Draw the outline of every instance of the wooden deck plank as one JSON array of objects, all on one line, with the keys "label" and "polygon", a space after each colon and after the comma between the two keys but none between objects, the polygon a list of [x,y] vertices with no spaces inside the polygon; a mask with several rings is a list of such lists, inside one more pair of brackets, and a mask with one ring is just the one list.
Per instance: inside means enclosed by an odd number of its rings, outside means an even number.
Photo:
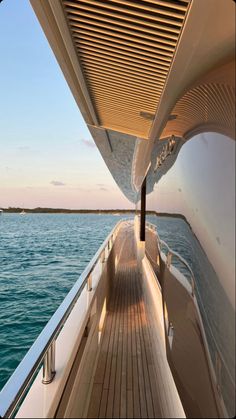
[{"label": "wooden deck plank", "polygon": [[[142,328],[142,332],[144,340],[144,344],[146,356],[147,364],[147,369],[148,375],[147,380],[150,383],[149,388],[150,388],[153,407],[153,413],[155,418],[160,417],[162,417],[161,412],[158,396],[158,392],[157,387],[155,374],[154,369],[155,371],[154,365],[153,354],[151,348],[151,336],[150,331],[149,324],[147,320],[146,312],[144,303],[142,300],[141,307],[143,321],[146,325],[147,326]],[[152,413],[150,412],[149,411],[150,417],[152,417]],[[139,282],[139,287],[141,287],[140,283]],[[148,387],[147,385],[146,389],[147,391]]]},{"label": "wooden deck plank", "polygon": [[120,297],[121,282],[118,282],[118,286],[116,287],[117,297],[116,309],[113,313],[113,324],[111,344],[109,348],[109,352],[108,353],[110,362],[109,362],[104,383],[104,389],[108,389],[107,398],[107,402],[106,417],[112,418],[113,412],[113,405],[115,390],[115,378],[116,374],[117,354],[118,329],[119,325],[119,308],[120,300],[119,295]]},{"label": "wooden deck plank", "polygon": [[[116,346],[116,366],[113,391],[114,395],[113,399],[112,416],[113,417],[119,417],[120,405],[120,398],[121,376],[121,370],[122,352],[122,348],[123,316],[123,302],[122,295],[120,295],[119,302],[119,306],[117,315],[119,316],[119,320],[117,326],[116,335],[117,333]],[[123,278],[121,276],[120,280],[122,284]],[[109,414],[108,417],[111,417]]]},{"label": "wooden deck plank", "polygon": [[128,356],[127,352],[128,330],[128,308],[129,304],[128,297],[128,280],[127,280],[125,285],[124,300],[124,306],[125,312],[124,310],[123,328],[123,332],[122,353],[122,357],[121,378],[121,384],[120,405],[120,417],[122,418],[126,418],[127,416],[127,360]]},{"label": "wooden deck plank", "polygon": [[96,382],[93,386],[91,398],[91,400],[87,417],[89,418],[93,418],[98,417],[99,413],[100,403],[103,389],[102,384],[98,384]]},{"label": "wooden deck plank", "polygon": [[116,324],[114,332],[113,351],[112,361],[110,373],[109,389],[108,394],[107,410],[106,415],[107,418],[111,418],[113,417],[113,413],[115,396],[115,392],[118,392],[119,390],[116,386],[116,379],[117,371],[119,367],[118,362],[118,351],[119,335],[120,325],[122,314],[122,306],[121,308],[122,300],[122,277],[117,279],[120,284],[120,290],[121,290],[118,294],[118,300],[117,309],[115,313],[114,312],[114,316],[116,316]]},{"label": "wooden deck plank", "polygon": [[133,380],[133,399],[134,417],[136,418],[140,418],[141,416],[140,398],[139,391],[138,367],[137,350],[136,334],[135,325],[135,311],[134,307],[135,303],[135,291],[134,286],[133,275],[131,278],[132,280],[131,285],[132,293],[131,302],[132,300],[131,309],[131,322],[132,344],[132,358]]},{"label": "wooden deck plank", "polygon": [[139,290],[137,285],[137,281],[134,280],[134,287],[135,297],[137,302],[134,305],[135,318],[134,319],[136,338],[137,351],[138,373],[139,386],[140,408],[141,416],[142,418],[146,418],[148,417],[147,412],[147,408],[146,395],[144,377],[144,369],[142,357],[142,352],[140,335],[139,318],[139,313],[138,313],[140,302],[140,297]]},{"label": "wooden deck plank", "polygon": [[[152,394],[150,386],[150,380],[148,370],[148,356],[150,356],[150,348],[146,344],[145,335],[147,331],[147,318],[145,313],[144,304],[140,297],[140,303],[138,307],[138,317],[140,336],[141,349],[144,380],[144,386],[146,395],[147,411],[147,416],[150,418],[154,418],[154,412],[153,405]],[[141,297],[141,292],[140,295]],[[147,351],[145,350],[148,349]]]},{"label": "wooden deck plank", "polygon": [[[106,415],[108,395],[109,385],[110,379],[110,375],[112,360],[112,356],[114,337],[114,333],[116,325],[117,318],[115,314],[116,314],[118,306],[119,298],[119,292],[120,284],[118,281],[115,285],[113,294],[111,297],[111,309],[110,313],[106,317],[105,324],[110,319],[111,327],[110,336],[107,349],[106,356],[107,356],[105,370],[103,378],[103,390],[100,409],[99,417],[105,417]],[[98,361],[98,367],[99,369],[100,358]],[[104,334],[105,335],[106,331]],[[102,339],[103,341],[103,336]]]},{"label": "wooden deck plank", "polygon": [[160,417],[160,410],[158,405],[157,388],[153,371],[153,358],[151,344],[151,338],[142,293],[140,274],[137,267],[133,239],[133,234],[126,233],[117,272],[114,279],[114,286],[102,334],[101,347],[94,381],[89,409],[89,417],[146,418]]},{"label": "wooden deck plank", "polygon": [[129,303],[127,315],[128,319],[128,327],[127,346],[128,357],[127,364],[127,390],[131,390],[132,388],[132,345],[131,328],[131,324],[132,320],[131,315],[131,296],[132,298],[131,291],[131,280],[129,277],[128,284],[128,305]]}]

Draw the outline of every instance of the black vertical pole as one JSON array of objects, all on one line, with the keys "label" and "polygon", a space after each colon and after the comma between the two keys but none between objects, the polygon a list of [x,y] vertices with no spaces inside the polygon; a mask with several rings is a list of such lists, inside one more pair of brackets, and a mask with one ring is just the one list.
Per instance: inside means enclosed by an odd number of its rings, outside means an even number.
[{"label": "black vertical pole", "polygon": [[140,227],[140,241],[145,241],[145,227],[146,209],[146,178],[145,178],[142,185],[141,192],[141,208]]}]

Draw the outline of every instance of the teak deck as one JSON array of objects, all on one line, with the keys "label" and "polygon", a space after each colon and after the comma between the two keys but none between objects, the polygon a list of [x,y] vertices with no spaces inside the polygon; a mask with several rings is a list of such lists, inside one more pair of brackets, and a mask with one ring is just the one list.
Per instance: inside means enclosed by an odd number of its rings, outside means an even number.
[{"label": "teak deck", "polygon": [[100,352],[92,390],[91,399],[88,414],[90,418],[104,417],[111,418],[152,418],[160,417],[160,410],[158,404],[156,381],[153,362],[152,348],[148,321],[142,296],[141,277],[138,271],[134,249],[133,233],[130,233],[126,238],[120,257],[119,266],[114,279],[114,286],[103,330]]}]

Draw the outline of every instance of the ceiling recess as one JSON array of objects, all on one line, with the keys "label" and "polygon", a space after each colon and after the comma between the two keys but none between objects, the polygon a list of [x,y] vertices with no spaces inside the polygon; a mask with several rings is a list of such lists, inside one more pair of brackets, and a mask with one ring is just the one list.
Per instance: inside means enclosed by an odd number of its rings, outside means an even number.
[{"label": "ceiling recess", "polygon": [[147,118],[143,115],[155,114],[170,67],[189,5],[189,0],[159,0],[155,1],[143,0],[132,1],[128,0],[76,0],[78,1],[61,0],[70,31],[87,87],[101,126],[107,129],[111,129],[147,138],[152,122],[152,118]]}]

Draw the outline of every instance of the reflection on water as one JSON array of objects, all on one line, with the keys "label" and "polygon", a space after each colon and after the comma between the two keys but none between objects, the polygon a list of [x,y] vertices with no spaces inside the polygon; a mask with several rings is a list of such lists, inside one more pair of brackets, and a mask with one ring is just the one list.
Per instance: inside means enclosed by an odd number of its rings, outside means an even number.
[{"label": "reflection on water", "polygon": [[[196,295],[201,313],[212,359],[214,367],[216,364],[216,353],[219,353],[222,360],[221,381],[222,379],[222,393],[229,413],[234,414],[234,410],[235,354],[235,321],[233,308],[229,302],[226,295],[214,270],[207,258],[200,244],[187,223],[182,218],[166,217],[161,217],[153,215],[148,215],[147,220],[157,226],[157,230],[160,238],[166,242],[170,248],[179,253],[189,264],[194,272],[196,287]],[[188,277],[188,272],[186,268],[177,258],[173,258],[172,262],[184,275]]]}]

